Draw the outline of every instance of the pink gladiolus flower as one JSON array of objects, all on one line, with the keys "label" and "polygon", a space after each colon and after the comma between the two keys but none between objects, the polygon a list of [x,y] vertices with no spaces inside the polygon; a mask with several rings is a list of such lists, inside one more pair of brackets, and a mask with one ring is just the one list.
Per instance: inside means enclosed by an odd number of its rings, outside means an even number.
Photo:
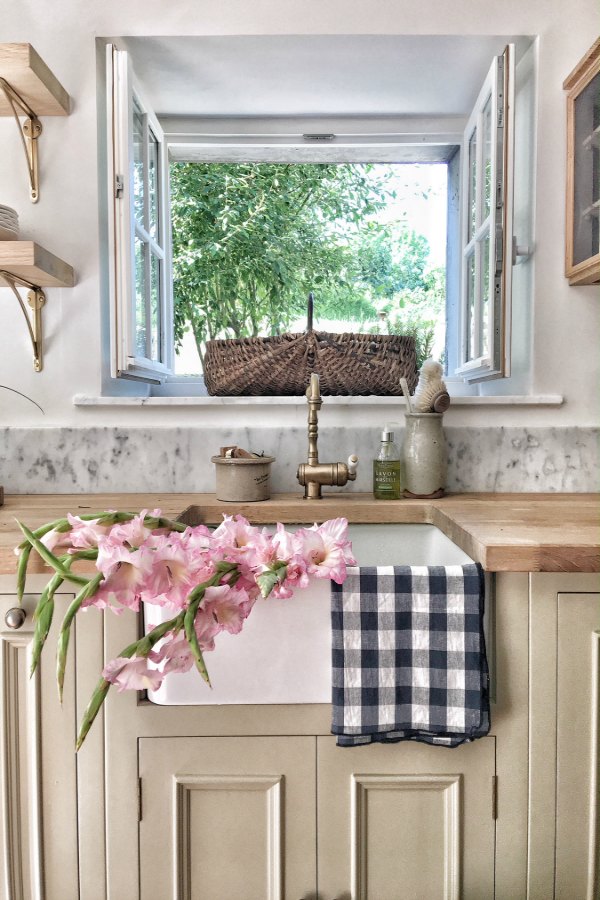
[{"label": "pink gladiolus flower", "polygon": [[208,611],[201,607],[196,615],[194,624],[197,637],[200,647],[202,651],[213,651],[215,647],[215,643],[214,638],[222,629],[212,612]]},{"label": "pink gladiolus flower", "polygon": [[88,549],[97,547],[99,540],[106,536],[110,529],[110,526],[98,524],[100,520],[85,521],[78,517],[68,514],[67,518],[71,526],[70,538],[72,547],[78,549]]},{"label": "pink gladiolus flower", "polygon": [[96,593],[81,605],[85,607],[93,605],[99,608],[106,608],[117,603],[136,611],[138,610],[145,579],[152,573],[152,554],[147,548],[131,551],[121,544],[112,542],[108,537],[100,542],[96,567],[104,575],[104,579]]},{"label": "pink gladiolus flower", "polygon": [[[147,510],[142,510],[139,515],[126,522],[113,525],[109,533],[110,542],[125,544],[132,548],[139,548],[152,533],[144,524],[144,519],[148,512]],[[160,514],[160,510],[155,510],[152,514],[156,513]]]},{"label": "pink gladiolus flower", "polygon": [[241,631],[245,620],[249,615],[254,604],[254,601],[243,588],[232,587],[225,584],[206,589],[203,608],[207,615],[212,615],[218,624],[220,630],[225,630],[233,635]]},{"label": "pink gladiolus flower", "polygon": [[158,664],[164,661],[165,663],[161,671],[163,676],[171,672],[183,673],[189,670],[193,666],[194,662],[193,655],[185,637],[182,633],[174,637],[173,632],[169,632],[165,637],[163,645],[158,652],[151,652],[150,659],[154,662]]},{"label": "pink gladiolus flower", "polygon": [[141,594],[142,602],[151,603],[163,606],[171,606],[177,609],[185,608],[189,593],[196,584],[211,577],[214,573],[214,567],[209,565],[200,570],[196,568],[187,551],[187,547],[178,534],[174,533],[170,535],[151,535],[143,549],[149,550],[151,554],[151,569],[144,579]]},{"label": "pink gladiolus flower", "polygon": [[339,518],[327,522],[320,526],[315,525],[311,528],[298,531],[296,535],[301,542],[302,550],[302,555],[306,562],[308,574],[318,578],[330,578],[340,585],[346,578],[346,566],[356,564],[351,551],[351,543],[347,538],[347,519]]},{"label": "pink gladiolus flower", "polygon": [[210,542],[211,550],[220,552],[223,559],[238,563],[244,567],[247,576],[249,574],[248,570],[257,564],[257,560],[269,552],[270,548],[270,539],[265,529],[261,530],[251,525],[241,514],[234,517],[224,515],[224,520],[215,530],[212,534]]},{"label": "pink gladiolus flower", "polygon": [[149,667],[146,657],[133,657],[129,659],[122,657],[118,657],[107,664],[102,673],[103,679],[117,686],[119,692],[126,690],[155,690],[159,688],[164,676],[159,670]]},{"label": "pink gladiolus flower", "polygon": [[[53,529],[40,538],[41,541],[47,548],[49,550],[56,555],[60,555],[61,551],[69,551],[72,547],[70,532],[59,532]],[[19,552],[18,547],[15,551],[18,555]]]}]

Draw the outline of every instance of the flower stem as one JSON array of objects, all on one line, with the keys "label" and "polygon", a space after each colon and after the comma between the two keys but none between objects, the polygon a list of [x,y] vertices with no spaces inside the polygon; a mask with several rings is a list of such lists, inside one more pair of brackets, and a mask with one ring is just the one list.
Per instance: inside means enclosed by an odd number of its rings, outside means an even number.
[{"label": "flower stem", "polygon": [[[184,613],[182,611],[174,618],[157,626],[145,637],[131,644],[121,651],[117,656],[129,659],[134,656],[147,656],[153,647],[167,632],[172,630],[176,632],[180,630],[183,624]],[[97,684],[83,716],[76,743],[76,752],[80,749],[110,689],[111,683],[102,677]]]},{"label": "flower stem", "polygon": [[82,603],[96,592],[104,576],[100,572],[91,579],[90,579],[76,596],[68,608],[62,623],[59,634],[57,652],[57,679],[59,698],[62,704],[63,689],[65,669],[70,635],[70,628],[74,617],[81,607]]},{"label": "flower stem", "polygon": [[65,567],[59,558],[52,553],[23,523],[17,522],[22,531],[31,545],[36,550],[43,560],[65,579],[84,586],[88,583],[88,579],[74,574]]},{"label": "flower stem", "polygon": [[193,589],[188,598],[188,606],[184,616],[184,627],[186,638],[191,649],[198,670],[205,681],[210,687],[210,679],[199,643],[195,629],[195,619],[200,605],[204,597],[206,588],[220,584],[224,575],[235,572],[238,564],[222,562],[218,564],[217,569],[214,576]]}]

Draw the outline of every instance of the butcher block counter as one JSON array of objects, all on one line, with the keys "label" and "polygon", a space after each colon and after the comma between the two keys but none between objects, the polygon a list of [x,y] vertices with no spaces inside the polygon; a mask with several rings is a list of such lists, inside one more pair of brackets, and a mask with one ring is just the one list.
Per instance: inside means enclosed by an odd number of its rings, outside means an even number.
[{"label": "butcher block counter", "polygon": [[[255,503],[227,503],[216,500],[213,494],[145,494],[111,494],[9,495],[0,509],[0,574],[14,574],[16,564],[15,547],[22,537],[16,522],[21,519],[31,529],[70,513],[81,514],[107,510],[135,511],[159,508],[165,516],[193,524],[204,523],[211,525],[219,523],[223,514],[241,513],[254,523],[310,523],[344,515],[352,523],[426,523],[434,525],[489,572],[600,572],[600,494],[457,494],[434,500],[375,501],[370,494],[348,493],[331,494],[320,501],[304,500],[300,493],[280,494],[267,501]],[[30,572],[44,572],[43,562],[34,553],[30,566]]]}]

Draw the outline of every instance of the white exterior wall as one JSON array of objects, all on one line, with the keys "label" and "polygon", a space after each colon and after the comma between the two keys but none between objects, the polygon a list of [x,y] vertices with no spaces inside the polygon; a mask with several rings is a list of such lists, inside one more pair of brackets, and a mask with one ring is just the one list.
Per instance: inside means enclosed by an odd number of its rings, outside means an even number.
[{"label": "white exterior wall", "polygon": [[[166,426],[291,426],[305,423],[305,404],[283,406],[116,408],[75,408],[73,394],[99,395],[101,388],[100,357],[100,237],[103,232],[98,220],[98,148],[96,97],[96,37],[109,35],[246,34],[539,34],[539,70],[535,212],[535,278],[523,279],[534,293],[531,333],[517,338],[532,344],[531,393],[565,395],[562,408],[453,407],[446,416],[449,426],[590,426],[598,424],[597,390],[600,378],[598,287],[569,287],[563,275],[565,215],[565,99],[561,82],[597,37],[598,21],[596,0],[542,0],[491,2],[424,0],[417,5],[401,0],[258,0],[250,5],[242,0],[181,0],[169,5],[162,0],[103,0],[102,4],[70,0],[5,0],[2,11],[0,42],[30,41],[72,96],[74,110],[69,118],[45,118],[40,150],[41,198],[37,206],[29,203],[24,159],[13,120],[0,119],[0,201],[19,210],[22,236],[33,239],[75,266],[78,286],[69,290],[48,289],[44,318],[44,372],[35,375],[24,322],[9,289],[0,289],[0,382],[27,393],[45,409],[45,417],[24,400],[0,390],[0,425],[89,427],[93,425]],[[325,406],[323,426],[372,426],[401,415],[373,406],[341,407]],[[507,388],[499,383],[485,390],[503,394]]]}]

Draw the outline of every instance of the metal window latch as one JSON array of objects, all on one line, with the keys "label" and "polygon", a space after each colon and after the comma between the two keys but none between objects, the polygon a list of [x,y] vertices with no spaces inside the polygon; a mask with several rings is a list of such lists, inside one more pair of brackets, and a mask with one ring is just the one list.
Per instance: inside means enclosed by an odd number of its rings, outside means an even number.
[{"label": "metal window latch", "polygon": [[122,175],[115,175],[115,199],[121,199],[123,195],[124,187],[124,180]]},{"label": "metal window latch", "polygon": [[531,255],[531,248],[528,246],[522,246],[517,244],[517,238],[513,235],[512,242],[512,264],[515,265],[519,264],[528,260]]}]

